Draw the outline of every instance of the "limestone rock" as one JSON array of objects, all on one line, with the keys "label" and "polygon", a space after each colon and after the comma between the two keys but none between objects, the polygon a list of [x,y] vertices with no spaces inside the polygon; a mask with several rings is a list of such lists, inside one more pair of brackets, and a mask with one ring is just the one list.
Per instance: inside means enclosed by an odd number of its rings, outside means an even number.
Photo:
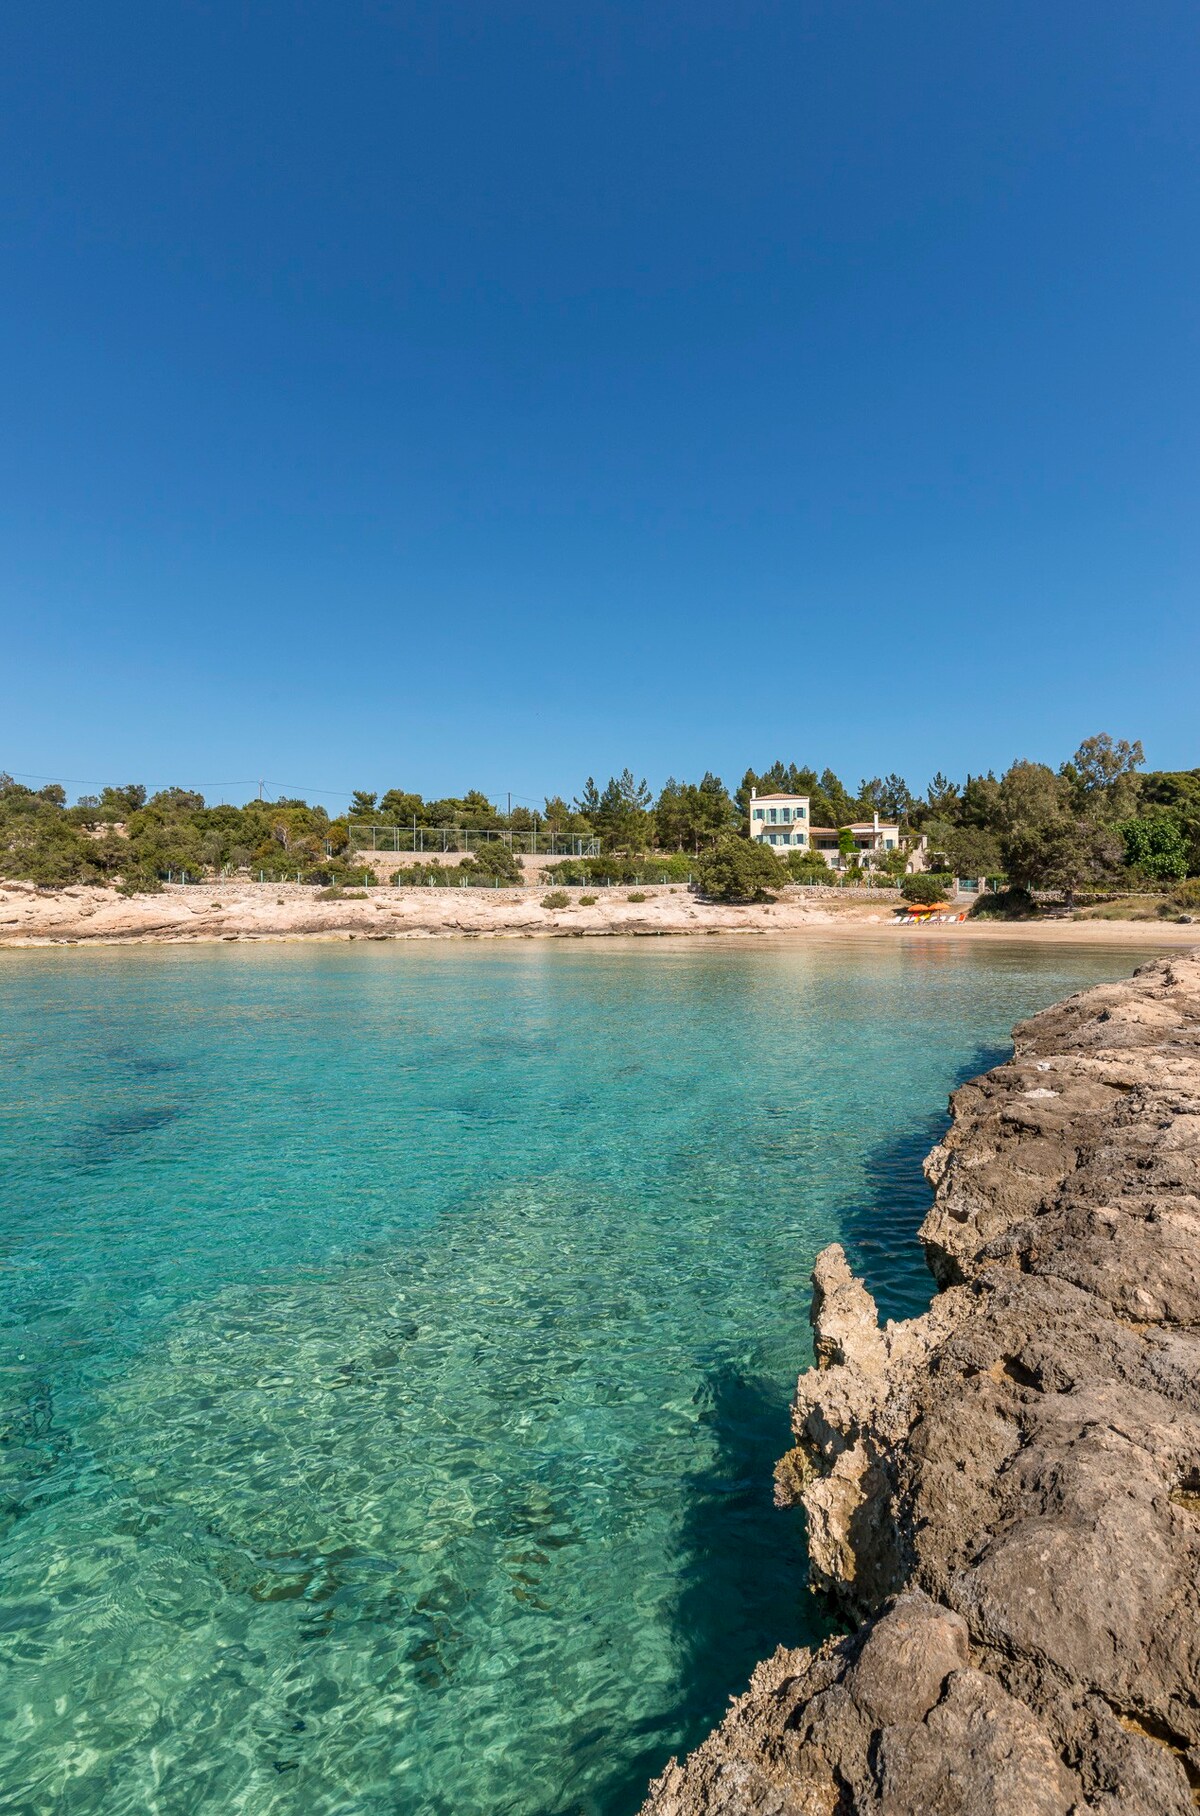
[{"label": "limestone rock", "polygon": [[647,1815],[930,1816],[1185,1816],[1200,1780],[1200,961],[1194,956],[1157,961],[1126,982],[1086,991],[1016,1029],[1014,1059],[954,1094],[952,1128],[926,1164],[936,1197],[921,1234],[939,1291],[925,1316],[881,1330],[872,1300],[836,1246],[820,1255],[813,1275],[816,1367],[800,1377],[793,1412],[795,1447],[777,1469],[777,1496],[807,1509],[812,1581],[864,1625],[815,1652],[778,1652],[716,1730],[684,1764],[672,1763],[650,1791]]}]

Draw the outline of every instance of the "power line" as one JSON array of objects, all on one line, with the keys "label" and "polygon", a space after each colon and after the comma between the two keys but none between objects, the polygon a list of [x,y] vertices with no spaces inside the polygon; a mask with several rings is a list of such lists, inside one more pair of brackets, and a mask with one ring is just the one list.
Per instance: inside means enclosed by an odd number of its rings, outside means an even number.
[{"label": "power line", "polygon": [[[271,781],[269,786],[283,794],[310,796],[322,799],[349,799],[355,791],[347,787],[325,788]],[[112,784],[98,783],[96,777],[83,778],[10,771],[15,780],[30,781],[84,788],[96,785],[103,787]],[[193,790],[250,788],[261,791],[269,785],[264,777],[221,781],[192,781],[187,785]],[[497,799],[507,794],[512,801],[537,806],[544,800],[543,796],[530,796],[507,789],[496,789],[487,791]]]},{"label": "power line", "polygon": [[[66,784],[84,787],[96,782],[97,778],[75,778],[59,775],[37,775],[30,772],[6,772],[18,780],[35,780],[50,783]],[[216,782],[211,781],[203,782],[197,781],[190,784],[194,788],[219,788],[252,787],[257,786],[257,779]]]}]

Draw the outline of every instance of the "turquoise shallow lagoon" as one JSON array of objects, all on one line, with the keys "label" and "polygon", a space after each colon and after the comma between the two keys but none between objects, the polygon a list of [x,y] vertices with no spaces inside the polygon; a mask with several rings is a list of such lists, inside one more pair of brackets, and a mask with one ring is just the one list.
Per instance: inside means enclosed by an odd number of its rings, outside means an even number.
[{"label": "turquoise shallow lagoon", "polygon": [[829,1630],[803,1579],[803,1533],[771,1506],[770,1465],[787,1443],[787,1406],[796,1371],[809,1360],[808,1271],[821,1245],[842,1239],[891,1316],[921,1309],[931,1291],[914,1235],[928,1198],[918,1163],[944,1124],[947,1091],[1005,1054],[1012,1022],[1076,988],[1130,972],[1140,955],[1090,949],[696,940],[460,946],[300,946],[1,953],[0,1770],[3,1808],[23,1816],[378,1816],[400,1812],[613,1816],[636,1809],[647,1777],[701,1735],[764,1652]]}]

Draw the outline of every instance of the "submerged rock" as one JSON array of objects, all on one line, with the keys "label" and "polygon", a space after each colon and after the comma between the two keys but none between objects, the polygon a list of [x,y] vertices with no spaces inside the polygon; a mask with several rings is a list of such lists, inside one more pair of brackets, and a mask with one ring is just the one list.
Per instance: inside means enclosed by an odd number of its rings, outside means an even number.
[{"label": "submerged rock", "polygon": [[793,1409],[794,1448],[777,1468],[777,1498],[807,1510],[812,1580],[862,1625],[818,1650],[778,1651],[699,1749],[652,1785],[645,1816],[860,1816],[1185,1816],[1200,1784],[1200,957],[1147,964],[1130,981],[1088,990],[1016,1029],[1014,1059],[955,1093],[952,1130],[926,1163],[936,1198],[920,1234],[940,1290],[925,1316],[880,1329],[874,1303],[837,1245],[822,1252],[813,1275],[816,1367],[800,1377]]}]

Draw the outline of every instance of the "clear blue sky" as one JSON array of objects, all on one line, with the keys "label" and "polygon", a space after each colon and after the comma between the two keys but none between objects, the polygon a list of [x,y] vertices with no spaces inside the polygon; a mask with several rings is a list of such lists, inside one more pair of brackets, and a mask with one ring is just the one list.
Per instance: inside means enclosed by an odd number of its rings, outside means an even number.
[{"label": "clear blue sky", "polygon": [[1018,753],[1058,761],[1091,731],[1142,737],[1154,766],[1200,765],[1197,519],[1200,13],[1192,0],[1046,5],[1044,0],[820,0],[422,5],[45,0],[8,13],[0,87],[4,461],[0,549],[5,662],[0,765],[30,775],[280,788],[574,791],[588,772],[737,776],[777,755],[860,774],[1000,768]]}]

